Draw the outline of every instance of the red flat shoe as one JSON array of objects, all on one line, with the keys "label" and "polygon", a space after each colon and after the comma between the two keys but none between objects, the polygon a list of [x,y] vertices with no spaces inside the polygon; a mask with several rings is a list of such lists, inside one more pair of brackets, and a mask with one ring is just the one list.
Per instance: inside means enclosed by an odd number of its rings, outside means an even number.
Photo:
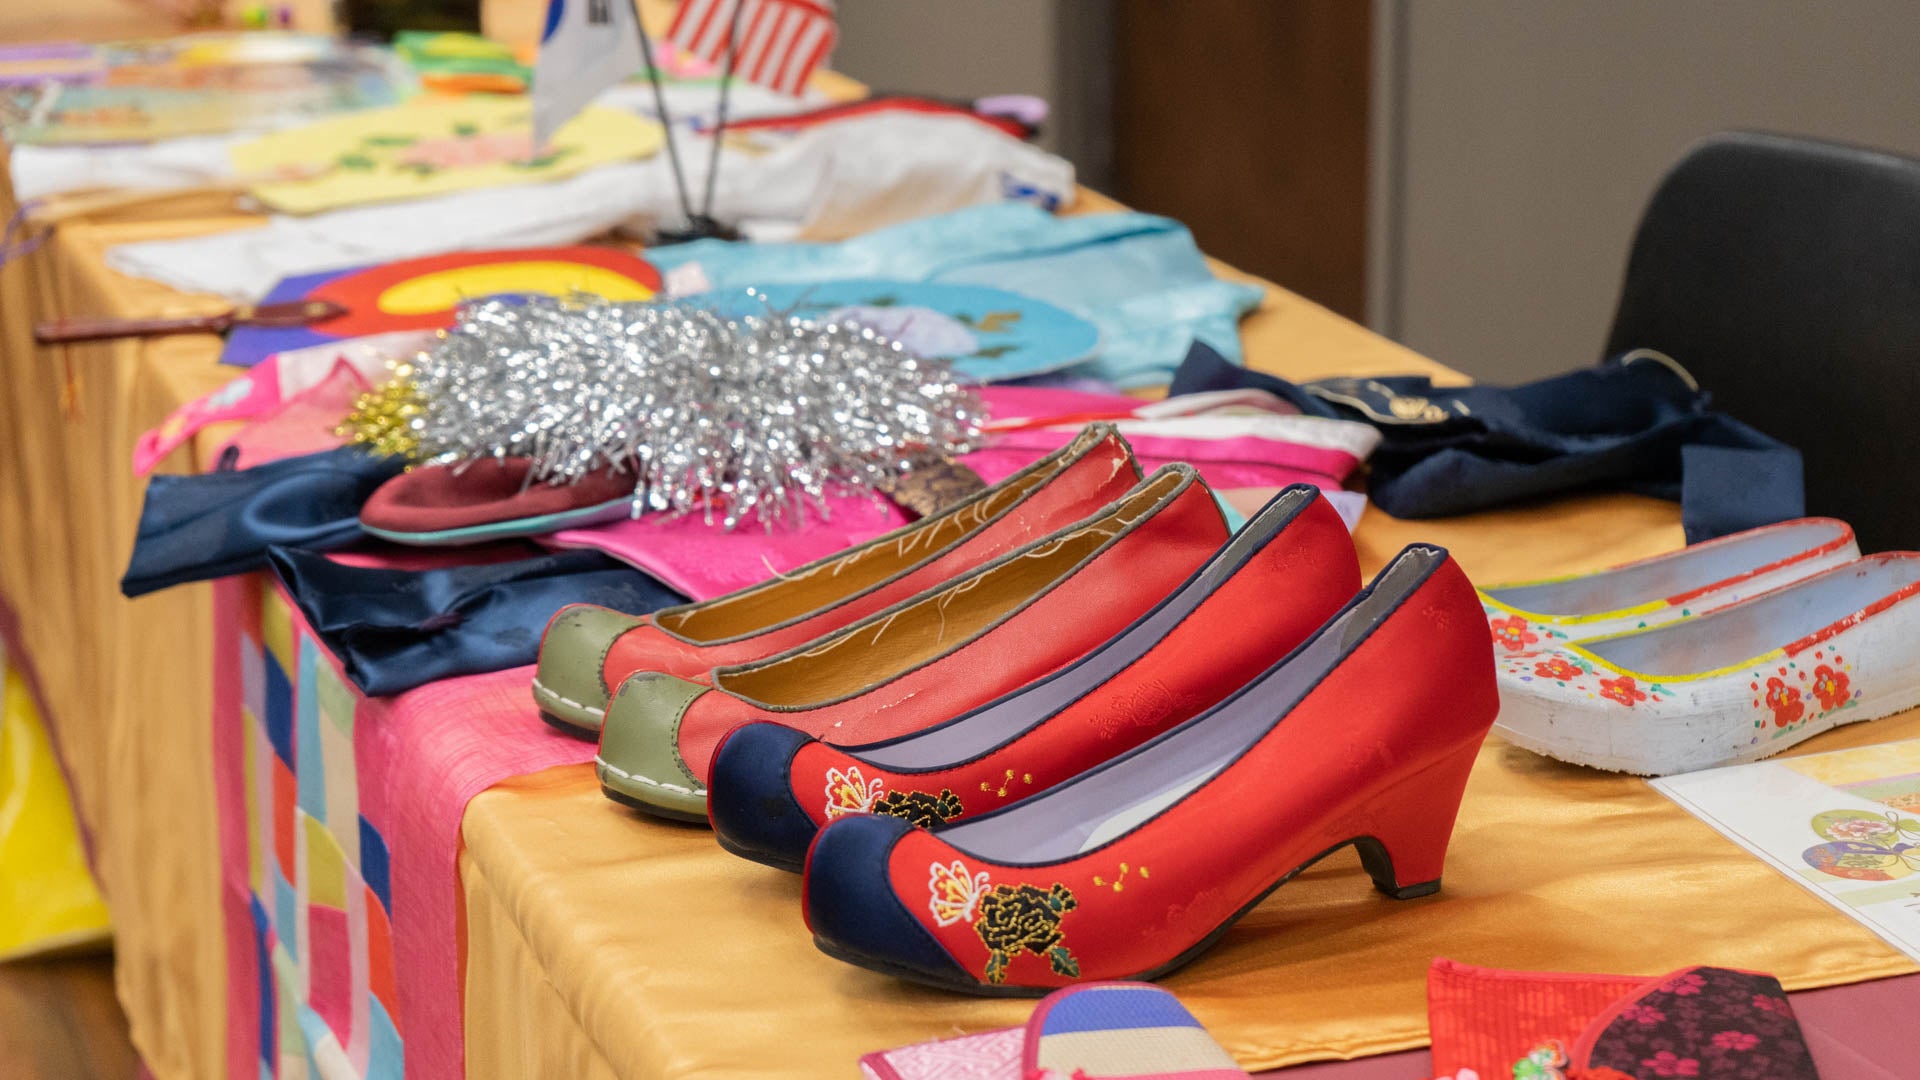
[{"label": "red flat shoe", "polygon": [[706,775],[718,743],[734,726],[772,716],[802,732],[856,744],[893,738],[957,716],[1082,657],[1163,599],[1226,541],[1229,532],[1211,494],[1190,465],[1166,465],[1104,511],[838,632],[756,664],[714,669],[708,687],[664,674],[635,674],[622,685],[608,711],[596,764],[603,789],[614,799],[661,816],[706,822]]},{"label": "red flat shoe", "polygon": [[960,824],[927,831],[885,814],[842,817],[821,830],[808,855],[803,894],[807,922],[820,949],[848,962],[915,981],[978,994],[1034,994],[1084,979],[1155,978],[1195,958],[1266,895],[1330,852],[1352,843],[1378,889],[1399,900],[1434,893],[1466,780],[1499,703],[1476,591],[1442,548],[1416,545],[1408,548],[1308,642],[1214,708],[1138,748],[1037,796]]},{"label": "red flat shoe", "polygon": [[713,761],[708,810],[718,840],[729,852],[797,872],[818,829],[837,817],[862,813],[888,813],[924,827],[945,824],[1029,797],[1118,755],[1209,708],[1284,657],[1351,599],[1361,585],[1356,552],[1338,512],[1311,486],[1295,485],[1277,495],[1173,593],[1115,637],[1064,669],[959,717],[889,741],[849,747],[825,743],[778,722],[751,722],[727,735]]},{"label": "red flat shoe", "polygon": [[572,605],[556,613],[543,634],[532,690],[543,716],[563,730],[587,736],[598,735],[613,688],[634,672],[655,671],[697,680],[716,667],[756,661],[824,635],[979,566],[1029,541],[1082,519],[1124,495],[1141,477],[1129,446],[1110,424],[1089,425],[1067,446],[942,513],[731,594],[638,617],[592,605]]}]

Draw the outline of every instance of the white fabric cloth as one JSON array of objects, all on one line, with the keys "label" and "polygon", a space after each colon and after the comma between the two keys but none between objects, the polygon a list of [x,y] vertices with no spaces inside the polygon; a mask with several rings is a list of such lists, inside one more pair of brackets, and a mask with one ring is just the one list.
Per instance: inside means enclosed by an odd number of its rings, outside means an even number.
[{"label": "white fabric cloth", "polygon": [[[572,243],[621,226],[644,231],[683,220],[665,151],[645,161],[611,166],[552,183],[487,189],[300,217],[274,215],[263,227],[200,237],[119,245],[106,254],[111,268],[192,292],[215,293],[243,301],[257,300],[282,277],[451,251]],[[743,224],[751,236],[831,239],[1027,192],[1065,204],[1074,196],[1072,165],[968,117],[880,112],[821,124],[790,135],[758,132],[728,136],[715,201],[716,217]],[[681,156],[696,209],[703,196],[710,139],[680,131]]]},{"label": "white fabric cloth", "polygon": [[16,198],[22,202],[73,191],[97,188],[141,190],[193,187],[228,182],[235,174],[228,155],[232,145],[257,137],[257,133],[187,137],[142,144],[99,146],[22,145],[12,148],[10,169]]}]

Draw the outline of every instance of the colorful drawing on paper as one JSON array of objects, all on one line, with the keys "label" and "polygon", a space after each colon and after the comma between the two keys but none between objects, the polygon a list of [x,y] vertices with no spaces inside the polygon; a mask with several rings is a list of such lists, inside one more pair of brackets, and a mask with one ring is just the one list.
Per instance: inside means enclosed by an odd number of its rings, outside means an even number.
[{"label": "colorful drawing on paper", "polygon": [[661,288],[660,272],[643,258],[610,248],[572,246],[454,253],[373,266],[350,268],[284,279],[267,294],[265,301],[329,300],[347,308],[347,314],[312,326],[289,328],[239,327],[230,334],[220,362],[248,368],[275,353],[393,331],[437,330],[452,325],[458,303],[487,296],[589,294],[622,301],[651,299]]},{"label": "colorful drawing on paper", "polygon": [[[1665,777],[1650,782],[1653,787],[1800,886],[1874,932],[1894,948],[1920,961],[1920,739],[1910,739],[1819,754],[1789,757]],[[1841,693],[1834,687],[1825,695],[1838,702]]]},{"label": "colorful drawing on paper", "polygon": [[1887,808],[1883,811],[1856,809],[1827,809],[1811,817],[1810,829],[1823,842],[1807,849],[1802,856],[1809,866],[1829,876],[1864,881],[1890,881],[1920,873],[1920,744],[1893,743],[1869,755],[1846,752],[1785,759],[1782,764],[1793,771]]},{"label": "colorful drawing on paper", "polygon": [[740,312],[786,311],[859,323],[896,340],[918,354],[949,361],[961,375],[983,382],[999,382],[1053,371],[1089,357],[1098,343],[1099,333],[1091,322],[1049,303],[1008,291],[979,286],[928,282],[873,280],[845,280],[811,284],[771,284],[713,294],[726,310]]},{"label": "colorful drawing on paper", "polygon": [[308,214],[351,206],[409,199],[457,191],[558,180],[603,165],[648,157],[662,146],[664,132],[658,123],[613,109],[590,106],[560,129],[546,147],[532,145],[531,106],[525,97],[472,96],[461,98],[423,98],[388,108],[368,110],[268,135],[234,148],[231,156],[237,172],[249,177],[292,177],[254,183],[249,191],[267,206],[286,213]]},{"label": "colorful drawing on paper", "polygon": [[415,92],[414,78],[384,50],[313,35],[259,33],[200,35],[165,41],[131,41],[93,47],[72,47],[62,52],[6,50],[0,56],[0,127],[14,144],[56,144],[147,141],[191,135],[264,130],[349,111],[394,106]]},{"label": "colorful drawing on paper", "polygon": [[1880,815],[1856,810],[1830,810],[1816,815],[1811,822],[1812,831],[1828,841],[1806,849],[1802,857],[1811,868],[1835,877],[1869,881],[1889,881],[1910,875],[1920,869],[1920,821],[1891,812]]}]

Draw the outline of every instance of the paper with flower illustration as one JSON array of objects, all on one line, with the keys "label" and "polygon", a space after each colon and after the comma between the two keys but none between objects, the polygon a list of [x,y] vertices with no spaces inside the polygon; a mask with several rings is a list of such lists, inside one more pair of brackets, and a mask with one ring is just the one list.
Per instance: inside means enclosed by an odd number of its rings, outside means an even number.
[{"label": "paper with flower illustration", "polygon": [[461,190],[557,180],[606,164],[648,157],[661,147],[664,133],[656,122],[611,109],[590,106],[558,131],[550,144],[536,152],[531,143],[531,107],[526,98],[474,96],[454,99],[423,98],[389,108],[370,110],[268,135],[236,147],[231,154],[237,173],[252,177],[292,176],[298,179],[255,181],[249,191],[267,206],[286,213],[309,214],[349,206],[408,199]]},{"label": "paper with flower illustration", "polygon": [[1908,740],[1823,754],[1792,757],[1673,776],[1651,781],[1653,787],[1789,877],[1865,925],[1901,952],[1920,961],[1920,740]]}]

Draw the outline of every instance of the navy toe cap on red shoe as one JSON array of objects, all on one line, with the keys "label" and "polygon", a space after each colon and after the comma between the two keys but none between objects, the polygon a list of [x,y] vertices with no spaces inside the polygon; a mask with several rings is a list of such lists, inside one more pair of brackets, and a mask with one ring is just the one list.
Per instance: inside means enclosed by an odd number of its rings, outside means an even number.
[{"label": "navy toe cap on red shoe", "polygon": [[975,981],[903,906],[889,880],[889,856],[897,843],[917,828],[901,819],[882,815],[860,815],[837,819],[820,831],[807,857],[803,897],[805,914],[817,945],[831,956],[903,977],[941,985],[970,985]]},{"label": "navy toe cap on red shoe", "polygon": [[791,785],[791,764],[798,751],[812,739],[800,731],[772,722],[748,723],[730,733],[718,748],[709,774],[708,815],[721,846],[734,854],[781,869],[799,872],[818,828],[796,801]]}]

